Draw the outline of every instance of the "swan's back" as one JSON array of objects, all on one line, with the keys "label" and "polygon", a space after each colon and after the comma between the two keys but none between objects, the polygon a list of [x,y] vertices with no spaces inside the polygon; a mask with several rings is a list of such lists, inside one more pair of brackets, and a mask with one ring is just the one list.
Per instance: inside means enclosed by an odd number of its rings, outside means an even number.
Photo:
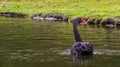
[{"label": "swan's back", "polygon": [[71,50],[71,55],[77,56],[86,55],[93,55],[93,48],[92,44],[91,44],[88,42],[75,42],[72,47]]}]

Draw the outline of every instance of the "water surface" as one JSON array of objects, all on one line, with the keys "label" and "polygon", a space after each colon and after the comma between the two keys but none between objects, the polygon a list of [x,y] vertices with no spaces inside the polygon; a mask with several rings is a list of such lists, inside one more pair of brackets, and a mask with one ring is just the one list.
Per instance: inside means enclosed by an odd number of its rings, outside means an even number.
[{"label": "water surface", "polygon": [[91,57],[78,57],[80,58],[72,57],[70,54],[70,49],[72,45],[75,41],[74,40],[73,32],[71,23],[62,22],[58,22],[38,21],[34,21],[29,19],[19,18],[5,18],[1,17],[0,22],[0,67],[120,67],[120,29],[118,28],[113,28],[115,29],[110,28],[106,28],[88,25],[87,26],[81,25],[79,25],[79,33],[80,33],[83,40],[83,41],[87,41],[93,44],[95,49],[94,51],[94,55]]}]

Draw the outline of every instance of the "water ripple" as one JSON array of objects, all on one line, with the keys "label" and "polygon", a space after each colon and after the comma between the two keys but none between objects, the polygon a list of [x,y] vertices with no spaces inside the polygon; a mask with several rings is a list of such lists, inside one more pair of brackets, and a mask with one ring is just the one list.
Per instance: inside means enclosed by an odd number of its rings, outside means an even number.
[{"label": "water ripple", "polygon": [[[120,55],[120,50],[114,50],[102,49],[94,49],[94,50],[93,54],[96,55]],[[70,49],[65,50],[58,53],[61,55],[70,55]]]}]

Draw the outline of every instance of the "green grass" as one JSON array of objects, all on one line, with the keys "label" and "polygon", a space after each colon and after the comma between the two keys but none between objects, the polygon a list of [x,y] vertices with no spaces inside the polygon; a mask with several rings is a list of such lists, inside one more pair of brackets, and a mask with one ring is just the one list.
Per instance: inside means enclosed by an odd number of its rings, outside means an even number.
[{"label": "green grass", "polygon": [[[71,15],[72,17],[83,16],[83,17],[90,16],[98,15],[104,18],[106,17],[110,17],[119,16],[120,14],[120,1],[116,0],[100,0],[98,3],[97,0],[44,0],[46,1],[42,0],[41,1],[39,0],[29,1],[29,2],[26,0],[22,1],[22,0],[19,1],[5,1],[0,2],[0,11],[8,12],[6,11],[16,12],[29,14],[31,15],[35,13],[51,13],[55,12],[56,13],[60,13],[64,15]],[[5,4],[9,7],[8,8],[4,8],[2,7],[4,3]]]}]

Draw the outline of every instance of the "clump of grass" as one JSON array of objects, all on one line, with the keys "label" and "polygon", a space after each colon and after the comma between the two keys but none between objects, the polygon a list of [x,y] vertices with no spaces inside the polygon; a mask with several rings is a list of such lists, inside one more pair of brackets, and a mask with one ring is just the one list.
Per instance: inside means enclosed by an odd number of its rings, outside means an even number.
[{"label": "clump of grass", "polygon": [[120,19],[114,18],[115,24],[116,27],[117,23],[120,23]]},{"label": "clump of grass", "polygon": [[86,18],[87,20],[86,21],[90,24],[100,24],[102,19],[102,16],[100,15],[95,15],[91,16],[87,16]]}]

